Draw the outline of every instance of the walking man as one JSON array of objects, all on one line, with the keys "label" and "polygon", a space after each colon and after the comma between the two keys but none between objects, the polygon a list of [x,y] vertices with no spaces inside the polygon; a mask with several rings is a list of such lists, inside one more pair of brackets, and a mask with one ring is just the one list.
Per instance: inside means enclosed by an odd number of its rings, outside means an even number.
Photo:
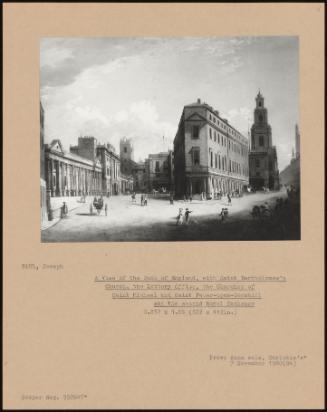
[{"label": "walking man", "polygon": [[188,224],[189,222],[189,216],[191,212],[192,214],[192,211],[191,211],[187,208],[186,207],[185,214],[185,224]]}]

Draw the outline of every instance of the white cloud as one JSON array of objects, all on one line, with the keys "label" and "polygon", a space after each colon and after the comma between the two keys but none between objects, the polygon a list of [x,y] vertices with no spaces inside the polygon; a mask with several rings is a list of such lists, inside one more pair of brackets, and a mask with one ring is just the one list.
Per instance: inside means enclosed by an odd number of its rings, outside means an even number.
[{"label": "white cloud", "polygon": [[67,59],[72,57],[72,51],[68,49],[64,48],[53,47],[51,48],[41,48],[40,57],[40,64],[41,68],[44,66],[56,67],[63,63]]},{"label": "white cloud", "polygon": [[[145,100],[137,101],[130,104],[126,109],[117,111],[108,116],[96,107],[85,106],[78,104],[79,98],[67,103],[65,107],[49,110],[47,114],[47,125],[52,130],[56,130],[56,135],[47,136],[47,141],[57,138],[62,139],[65,148],[68,148],[70,144],[75,144],[79,135],[91,135],[95,137],[102,143],[109,142],[115,146],[117,151],[119,150],[119,140],[125,136],[134,139],[135,158],[145,158],[150,153],[155,153],[172,149],[173,140],[176,132],[176,126],[165,120],[160,118],[159,114],[156,107],[151,101]],[[65,124],[65,128],[54,128],[59,118],[61,119],[61,124]]]},{"label": "white cloud", "polygon": [[[222,117],[228,119],[231,125],[241,132],[247,130],[252,121],[251,116],[252,111],[247,107],[241,107],[239,108],[233,108],[224,113],[220,113]],[[247,132],[246,135],[247,137]]]},{"label": "white cloud", "polygon": [[[254,98],[260,84],[268,83],[265,96],[272,106],[269,110],[270,121],[273,128],[273,141],[276,145],[289,139],[293,132],[293,124],[298,121],[297,105],[297,61],[295,57],[297,50],[284,39],[247,37],[243,38],[187,38],[73,38],[43,39],[41,43],[41,98],[45,111],[46,142],[59,137],[66,148],[76,143],[79,134],[91,134],[103,141],[109,141],[118,148],[120,138],[124,136],[134,138],[135,158],[145,157],[150,153],[166,150],[168,145],[172,146],[183,105],[195,101],[197,97],[205,96],[207,102],[217,107],[237,130],[246,134],[253,121]],[[292,150],[280,148],[279,163],[285,163]],[[282,97],[286,100],[282,111],[276,102]],[[267,47],[273,51],[267,54]]]}]

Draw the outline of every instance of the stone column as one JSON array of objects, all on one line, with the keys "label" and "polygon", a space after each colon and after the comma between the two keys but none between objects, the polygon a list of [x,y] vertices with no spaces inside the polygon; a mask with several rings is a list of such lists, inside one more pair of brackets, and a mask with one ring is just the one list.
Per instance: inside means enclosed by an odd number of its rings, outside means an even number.
[{"label": "stone column", "polygon": [[79,170],[77,166],[75,168],[75,196],[79,195],[78,194],[79,181],[78,170]]},{"label": "stone column", "polygon": [[48,179],[49,185],[48,183],[48,188],[50,191],[50,196],[54,196],[55,194],[55,189],[53,183],[53,169],[54,165],[53,164],[53,160],[49,158],[48,161]]},{"label": "stone column", "polygon": [[208,179],[204,178],[202,180],[202,193],[203,191],[205,195],[207,192],[207,180]]},{"label": "stone column", "polygon": [[207,189],[206,193],[207,197],[207,198],[211,197],[211,178],[209,177],[207,177],[206,187]]},{"label": "stone column", "polygon": [[62,178],[61,167],[61,163],[58,159],[57,164],[57,196],[61,196],[63,194],[61,193],[62,187]]},{"label": "stone column", "polygon": [[68,163],[67,166],[67,182],[68,196],[70,196],[71,195],[70,190],[70,173],[71,167]]},{"label": "stone column", "polygon": [[55,196],[59,196],[59,164],[57,160],[55,160],[54,163],[55,180]]}]

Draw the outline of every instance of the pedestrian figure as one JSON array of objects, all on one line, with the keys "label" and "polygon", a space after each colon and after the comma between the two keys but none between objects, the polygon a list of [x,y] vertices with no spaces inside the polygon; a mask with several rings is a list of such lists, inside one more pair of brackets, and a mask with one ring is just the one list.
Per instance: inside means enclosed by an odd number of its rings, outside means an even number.
[{"label": "pedestrian figure", "polygon": [[174,203],[174,197],[172,193],[170,195],[170,204],[173,205]]},{"label": "pedestrian figure", "polygon": [[192,201],[192,195],[190,195],[189,200],[191,203]]},{"label": "pedestrian figure", "polygon": [[222,222],[226,220],[228,215],[228,208],[222,208],[220,213],[221,221]]},{"label": "pedestrian figure", "polygon": [[144,196],[142,193],[141,198],[141,206],[143,206],[144,200]]},{"label": "pedestrian figure", "polygon": [[144,195],[143,202],[144,206],[147,206],[147,195]]},{"label": "pedestrian figure", "polygon": [[185,194],[183,198],[184,202],[186,202],[187,198],[186,200],[186,196]]},{"label": "pedestrian figure", "polygon": [[108,207],[106,202],[105,207],[105,216],[107,216]]},{"label": "pedestrian figure", "polygon": [[179,212],[177,218],[176,225],[182,225],[183,223],[183,208],[179,208]]},{"label": "pedestrian figure", "polygon": [[133,192],[131,198],[132,196],[132,203],[135,203],[136,201],[136,194],[137,193]]},{"label": "pedestrian figure", "polygon": [[67,216],[68,212],[68,208],[66,202],[63,202],[63,204],[61,208],[61,218],[65,218]]},{"label": "pedestrian figure", "polygon": [[231,197],[229,193],[227,194],[228,204],[231,205]]},{"label": "pedestrian figure", "polygon": [[261,213],[260,211],[260,207],[257,205],[255,205],[252,209],[251,216],[252,214],[253,219],[260,218]]},{"label": "pedestrian figure", "polygon": [[187,224],[189,223],[190,213],[192,213],[192,211],[191,211],[187,208],[186,207],[185,214],[185,223]]}]

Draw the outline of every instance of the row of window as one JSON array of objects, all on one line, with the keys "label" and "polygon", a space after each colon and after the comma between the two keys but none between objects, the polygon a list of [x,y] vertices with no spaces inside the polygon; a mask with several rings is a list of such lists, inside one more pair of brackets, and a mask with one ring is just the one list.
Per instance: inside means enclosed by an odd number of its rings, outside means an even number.
[{"label": "row of window", "polygon": [[[211,168],[215,168],[222,171],[228,171],[234,173],[246,175],[248,172],[247,166],[242,165],[230,159],[227,159],[226,155],[222,156],[219,154],[214,154],[210,148],[209,150],[209,163]],[[200,164],[200,148],[193,148],[191,155],[192,157],[192,164],[195,166]]]},{"label": "row of window", "polygon": [[[215,130],[213,131],[209,126],[209,138],[214,141],[217,142],[223,146],[227,147],[227,138],[221,135],[217,132]],[[230,145],[230,141],[228,141],[229,143],[229,147]]]},{"label": "row of window", "polygon": [[[160,163],[161,162],[157,161],[155,163],[155,172],[160,172]],[[164,171],[168,170],[168,163],[166,159],[162,164],[163,168]]]},{"label": "row of window", "polygon": [[241,135],[234,130],[234,129],[227,126],[226,125],[226,124],[218,120],[218,118],[217,118],[211,114],[209,114],[209,120],[221,127],[222,129],[226,130],[232,135],[238,138],[239,139],[241,139]]},{"label": "row of window", "polygon": [[[260,135],[259,138],[259,146],[262,147],[264,146],[264,136]],[[252,142],[251,140],[252,147],[255,147],[255,139],[253,135],[252,138]]]},{"label": "row of window", "polygon": [[[255,164],[256,168],[259,168],[261,165],[260,159],[255,159]],[[268,165],[269,169],[272,169],[273,165],[273,162],[270,160],[269,159]],[[265,160],[264,159],[262,165],[265,166],[266,164]]]},{"label": "row of window", "polygon": [[[227,147],[227,143],[228,144],[228,148],[236,153],[240,154],[243,156],[247,156],[247,150],[244,146],[237,144],[232,141],[221,135],[215,130],[212,130],[209,126],[209,138],[215,142],[222,145],[222,146]],[[192,128],[192,138],[195,139],[199,138],[199,126],[195,124]]]},{"label": "row of window", "polygon": [[[117,178],[119,173],[118,170],[119,172],[119,167],[118,163],[115,162],[112,166],[113,166],[111,170],[110,167],[107,166],[106,170],[107,174],[107,176],[111,176],[111,174],[112,174],[114,179],[116,179]],[[112,169],[112,173],[111,172]]]},{"label": "row of window", "polygon": [[219,135],[219,133],[214,130],[213,132],[211,128],[209,128],[209,135],[210,139],[215,141],[217,141],[219,145],[221,140],[223,146],[227,147],[227,140],[228,142],[228,149],[231,150],[236,153],[243,155],[247,155],[247,151],[244,147],[243,145],[237,144],[223,136]]}]

